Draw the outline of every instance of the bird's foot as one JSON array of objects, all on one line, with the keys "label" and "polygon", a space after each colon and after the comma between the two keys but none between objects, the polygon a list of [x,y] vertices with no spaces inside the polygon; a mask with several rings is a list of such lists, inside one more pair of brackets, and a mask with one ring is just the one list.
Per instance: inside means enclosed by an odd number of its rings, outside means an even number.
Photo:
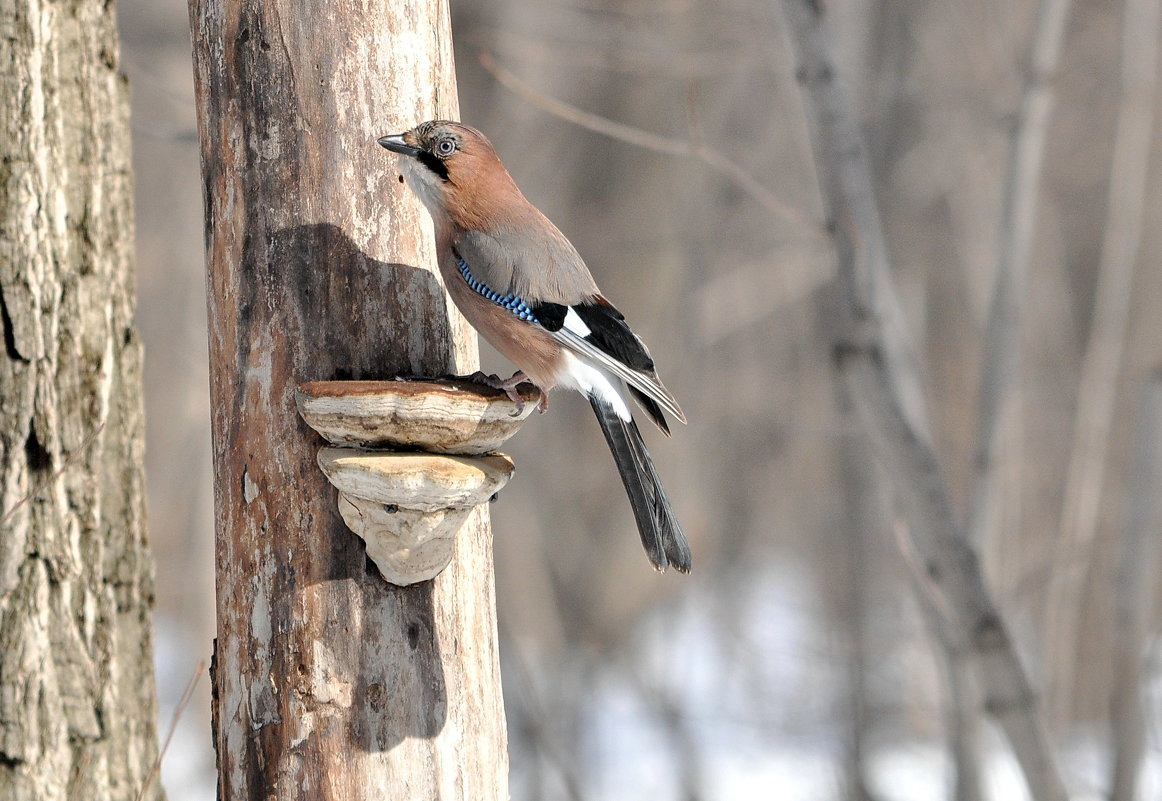
[{"label": "bird's foot", "polygon": [[[470,376],[472,380],[490,387],[504,391],[506,395],[516,406],[516,415],[521,414],[524,409],[525,401],[516,388],[522,383],[529,380],[523,371],[518,371],[508,379],[502,379],[494,374],[484,374],[481,370]],[[537,407],[543,412],[547,407],[547,394],[542,392],[541,399]]]}]

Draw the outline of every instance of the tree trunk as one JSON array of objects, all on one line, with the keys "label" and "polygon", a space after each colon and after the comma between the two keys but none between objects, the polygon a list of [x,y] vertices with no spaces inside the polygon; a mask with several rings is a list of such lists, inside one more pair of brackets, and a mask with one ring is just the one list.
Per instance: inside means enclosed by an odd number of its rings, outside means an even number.
[{"label": "tree trunk", "polygon": [[367,561],[362,542],[342,525],[333,489],[314,462],[319,441],[295,413],[294,388],[307,380],[384,378],[395,375],[469,372],[477,366],[474,336],[446,299],[436,274],[430,222],[400,179],[395,158],[374,141],[425,119],[457,117],[448,11],[446,3],[391,4],[344,0],[301,4],[278,0],[190,0],[206,219],[213,441],[215,475],[218,633],[213,680],[220,799],[508,799],[506,739],[500,689],[488,511],[475,511],[461,532],[452,566],[434,580],[403,589],[387,584]]},{"label": "tree trunk", "polygon": [[[134,327],[133,239],[127,86],[118,66],[119,44],[112,5],[96,0],[44,3],[33,0],[0,0],[0,32],[6,55],[0,62],[0,317],[4,347],[0,359],[0,800],[137,799],[156,760],[156,708],[151,645],[152,566],[147,546],[144,511],[141,350]],[[161,799],[156,783],[145,798]]]}]

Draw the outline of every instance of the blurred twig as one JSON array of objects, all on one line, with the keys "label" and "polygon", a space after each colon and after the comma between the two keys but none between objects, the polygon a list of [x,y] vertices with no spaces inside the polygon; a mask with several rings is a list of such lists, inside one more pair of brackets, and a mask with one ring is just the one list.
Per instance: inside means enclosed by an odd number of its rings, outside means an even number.
[{"label": "blurred twig", "polygon": [[[486,49],[528,62],[543,64],[548,63],[568,69],[589,69],[630,76],[665,76],[669,78],[695,79],[710,78],[736,72],[741,58],[748,56],[748,43],[740,33],[730,37],[721,45],[698,48],[677,61],[669,49],[611,46],[615,41],[593,29],[588,30],[591,39],[566,41],[541,35],[525,35],[506,25],[477,24],[459,30],[458,41],[470,47]],[[623,3],[618,13],[625,12]]]},{"label": "blurred twig", "polygon": [[906,536],[921,569],[917,576],[934,598],[931,611],[955,652],[970,660],[980,685],[985,707],[999,723],[1021,768],[1032,797],[1037,801],[1066,801],[1067,794],[1051,752],[1030,681],[1024,671],[996,605],[985,588],[978,560],[964,532],[956,523],[935,455],[908,395],[917,384],[908,356],[900,352],[900,341],[891,337],[891,316],[895,315],[894,288],[864,147],[851,106],[838,81],[832,46],[825,29],[822,8],[811,0],[786,0],[785,5],[798,51],[799,71],[813,125],[813,146],[824,204],[833,223],[841,286],[850,317],[837,333],[836,358],[841,380],[876,455],[892,480],[907,520]]},{"label": "blurred twig", "polygon": [[86,793],[91,792],[91,786],[86,782],[89,768],[92,762],[92,748],[86,748],[81,755],[79,760],[73,766],[67,795],[68,801],[83,801]]},{"label": "blurred twig", "polygon": [[489,51],[480,51],[479,58],[480,64],[503,85],[531,104],[560,118],[595,132],[642,148],[672,155],[693,156],[728,177],[741,189],[777,217],[797,226],[808,226],[817,229],[817,224],[769,191],[741,166],[728,159],[717,150],[699,139],[684,140],[661,136],[590,113],[538,92],[514,74],[499,64]]},{"label": "blurred twig", "polygon": [[168,749],[180,718],[189,702],[200,678],[206,667],[204,661],[199,661],[195,668],[179,701],[175,707],[167,734],[154,762],[135,800],[142,801],[155,778],[159,772],[161,763]]},{"label": "blurred twig", "polygon": [[841,716],[846,720],[843,736],[843,797],[855,801],[878,801],[869,784],[871,743],[879,712],[869,693],[871,667],[875,659],[869,621],[874,615],[871,590],[872,543],[876,538],[885,516],[882,501],[885,496],[882,472],[877,470],[866,441],[859,433],[851,400],[834,381],[833,388],[843,424],[838,444],[840,503],[843,509],[842,524],[832,528],[838,541],[827,549],[831,558],[829,567],[835,577],[830,592],[837,607],[839,625],[843,627],[841,669],[844,675]]},{"label": "blurred twig", "polygon": [[1103,488],[1132,296],[1133,279],[1141,237],[1153,131],[1159,23],[1159,0],[1126,0],[1123,17],[1121,98],[1113,150],[1106,223],[1096,286],[1094,312],[1079,379],[1077,407],[1061,525],[1048,594],[1046,630],[1047,663],[1055,667],[1049,678],[1058,720],[1066,721],[1074,692],[1073,681],[1078,629],[1090,561],[1100,523]]},{"label": "blurred twig", "polygon": [[995,490],[1003,483],[1010,498],[1020,499],[1020,489],[1010,483],[1020,475],[1020,470],[1002,470],[999,462],[1003,458],[1010,464],[1020,464],[1021,438],[1013,434],[1019,431],[1019,382],[1014,380],[1020,369],[1022,312],[1040,204],[1042,174],[1059,62],[1072,0],[1041,0],[1037,11],[1027,73],[1019,109],[1011,129],[1000,218],[997,266],[983,345],[972,509],[969,524],[973,542],[986,543],[990,523],[998,518],[995,507],[1000,501]]},{"label": "blurred twig", "polygon": [[[1072,0],[1039,0],[1021,103],[1011,129],[1000,217],[997,262],[989,313],[984,333],[975,448],[967,534],[978,549],[1010,541],[1001,536],[1009,524],[1017,531],[1021,525],[1023,435],[1020,373],[1023,310],[1041,199],[1041,183],[1049,126],[1055,99],[1055,83]],[[954,722],[962,738],[976,738],[975,709],[968,706],[973,689],[970,682],[959,681],[962,695],[951,699],[955,711]],[[980,797],[979,789],[966,774],[980,767],[958,764],[958,797]],[[964,665],[949,664],[950,678],[959,679]],[[977,749],[980,744],[963,742],[958,746],[965,755]]]},{"label": "blurred twig", "polygon": [[105,428],[106,423],[102,421],[86,438],[81,445],[69,454],[58,469],[46,480],[33,487],[0,516],[0,525],[6,524],[10,518],[21,507],[29,502],[39,494],[52,486],[54,482],[60,478],[75,459],[87,450],[87,449]]},{"label": "blurred twig", "polygon": [[932,583],[924,578],[925,569],[922,557],[917,551],[907,522],[898,518],[895,522],[896,541],[911,578],[913,590],[917,595],[921,612],[934,640],[938,643],[947,685],[947,737],[954,774],[953,801],[978,801],[981,797],[981,775],[983,768],[979,733],[980,711],[983,704],[979,691],[971,676],[971,653],[966,649],[964,638],[954,635],[943,622],[954,614]]}]

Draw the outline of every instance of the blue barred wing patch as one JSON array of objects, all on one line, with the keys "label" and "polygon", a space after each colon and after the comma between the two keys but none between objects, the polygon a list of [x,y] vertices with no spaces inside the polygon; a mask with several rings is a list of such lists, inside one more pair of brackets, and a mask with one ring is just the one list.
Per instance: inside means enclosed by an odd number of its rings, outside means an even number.
[{"label": "blue barred wing patch", "polygon": [[456,257],[459,271],[469,287],[479,295],[514,314],[523,321],[535,323],[539,322],[530,307],[518,296],[511,294],[503,295],[492,289],[482,282],[475,278],[465,260],[457,254]]}]

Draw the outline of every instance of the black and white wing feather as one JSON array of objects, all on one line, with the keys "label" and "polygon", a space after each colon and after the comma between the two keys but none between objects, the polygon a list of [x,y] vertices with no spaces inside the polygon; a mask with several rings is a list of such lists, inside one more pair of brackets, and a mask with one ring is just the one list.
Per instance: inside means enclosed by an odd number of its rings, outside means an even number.
[{"label": "black and white wing feather", "polygon": [[591,363],[607,370],[628,384],[635,398],[660,427],[668,433],[668,428],[658,409],[663,410],[685,424],[686,419],[676,400],[657,377],[653,361],[644,344],[631,330],[620,312],[598,295],[593,300],[572,306],[548,303],[535,304],[531,306],[539,324],[551,332],[558,342]]},{"label": "black and white wing feather", "polygon": [[[613,375],[627,384],[633,396],[659,428],[668,434],[669,430],[663,411],[685,424],[686,420],[676,400],[658,379],[653,361],[643,342],[632,332],[621,313],[598,294],[587,295],[583,301],[572,305],[543,300],[532,301],[513,284],[511,265],[497,265],[493,259],[491,272],[483,272],[464,254],[454,248],[458,271],[469,287],[486,299],[510,311],[522,321],[543,327],[566,349],[580,357],[582,361]],[[480,236],[461,242],[479,257],[488,238]],[[496,280],[498,270],[509,275],[509,280]]]}]

